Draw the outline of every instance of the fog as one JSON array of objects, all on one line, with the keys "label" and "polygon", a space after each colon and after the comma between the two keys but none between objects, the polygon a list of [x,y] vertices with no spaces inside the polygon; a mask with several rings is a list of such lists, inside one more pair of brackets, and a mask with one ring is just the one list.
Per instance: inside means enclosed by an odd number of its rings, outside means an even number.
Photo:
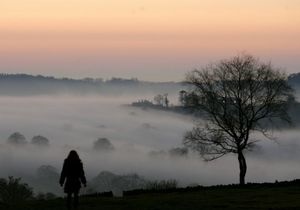
[{"label": "fog", "polygon": [[[238,183],[238,163],[235,156],[229,155],[221,159],[211,162],[205,162],[197,155],[190,152],[188,156],[176,157],[163,153],[159,155],[150,155],[151,152],[163,150],[167,151],[176,147],[182,147],[182,139],[185,132],[193,127],[193,119],[187,116],[159,111],[143,110],[125,105],[142,98],[140,96],[132,97],[79,97],[64,96],[54,97],[0,97],[0,114],[1,118],[0,127],[0,177],[14,176],[21,177],[29,182],[31,176],[35,176],[37,168],[43,165],[52,165],[60,171],[64,159],[71,149],[76,149],[82,159],[88,180],[93,178],[102,171],[110,171],[117,174],[126,174],[135,173],[150,180],[169,179],[177,179],[180,186],[186,186],[192,184],[208,185]],[[248,164],[247,182],[273,182],[277,180],[289,180],[299,178],[300,174],[299,160],[300,156],[299,130],[286,130],[275,132],[276,141],[264,140],[260,141],[255,151],[246,153]],[[39,147],[29,143],[23,146],[14,146],[7,143],[7,139],[13,132],[19,132],[25,136],[30,143],[32,136],[41,135],[47,137],[50,142],[49,147]],[[95,150],[92,144],[99,138],[107,138],[113,145],[115,149],[110,152]],[[42,192],[49,189],[37,189]],[[256,139],[264,139],[257,135]],[[175,98],[172,103],[176,103]]]}]

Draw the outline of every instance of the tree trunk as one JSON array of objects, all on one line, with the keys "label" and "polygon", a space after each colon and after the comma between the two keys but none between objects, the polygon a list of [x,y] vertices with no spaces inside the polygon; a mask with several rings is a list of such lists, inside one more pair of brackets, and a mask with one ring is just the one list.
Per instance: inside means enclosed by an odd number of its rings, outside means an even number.
[{"label": "tree trunk", "polygon": [[246,160],[243,154],[243,152],[238,152],[238,157],[239,165],[240,173],[239,177],[240,185],[244,185],[245,183],[245,176],[247,171],[247,167]]}]

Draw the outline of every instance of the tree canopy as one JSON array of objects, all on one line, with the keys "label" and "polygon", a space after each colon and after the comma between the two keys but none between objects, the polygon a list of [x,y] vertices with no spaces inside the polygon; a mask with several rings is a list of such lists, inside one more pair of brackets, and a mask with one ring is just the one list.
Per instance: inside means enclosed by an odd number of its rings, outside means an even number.
[{"label": "tree canopy", "polygon": [[213,160],[221,157],[229,153],[234,153],[238,155],[240,170],[240,183],[244,185],[247,168],[244,151],[252,148],[256,142],[250,135],[254,132],[260,132],[269,137],[269,132],[274,124],[274,120],[279,119],[290,123],[290,119],[287,112],[288,108],[288,102],[293,96],[291,87],[287,84],[287,76],[279,69],[274,68],[270,63],[264,63],[249,55],[240,55],[227,60],[223,60],[217,63],[209,65],[201,70],[195,70],[187,74],[186,80],[192,87],[191,91],[187,94],[191,94],[197,99],[194,103],[194,107],[203,112],[205,120],[204,123],[197,124],[192,130],[186,133],[184,140],[184,144],[200,152],[200,153],[205,160]]}]

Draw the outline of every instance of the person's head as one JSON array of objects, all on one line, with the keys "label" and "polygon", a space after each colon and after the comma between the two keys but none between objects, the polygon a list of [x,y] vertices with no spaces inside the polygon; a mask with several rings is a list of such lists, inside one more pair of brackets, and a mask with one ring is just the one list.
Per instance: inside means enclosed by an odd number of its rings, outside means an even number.
[{"label": "person's head", "polygon": [[81,161],[78,154],[75,150],[71,150],[67,158],[67,160],[72,161]]}]

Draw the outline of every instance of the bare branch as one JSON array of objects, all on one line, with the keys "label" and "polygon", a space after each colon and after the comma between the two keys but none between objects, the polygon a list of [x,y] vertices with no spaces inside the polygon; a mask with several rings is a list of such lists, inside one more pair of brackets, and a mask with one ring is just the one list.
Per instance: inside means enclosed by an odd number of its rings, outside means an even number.
[{"label": "bare branch", "polygon": [[287,113],[288,98],[292,96],[292,90],[287,83],[286,75],[278,70],[273,68],[270,63],[263,63],[251,56],[247,55],[241,55],[228,60],[224,60],[214,64],[209,65],[201,70],[195,70],[187,75],[186,79],[187,83],[193,87],[192,92],[197,99],[195,107],[206,114],[206,126],[202,127],[197,126],[191,131],[186,134],[184,142],[186,145],[200,152],[205,160],[213,160],[229,153],[237,153],[252,148],[256,141],[249,141],[252,132],[257,131],[261,133],[268,138],[272,140],[271,129],[268,124],[273,125],[275,120],[291,121]]}]

